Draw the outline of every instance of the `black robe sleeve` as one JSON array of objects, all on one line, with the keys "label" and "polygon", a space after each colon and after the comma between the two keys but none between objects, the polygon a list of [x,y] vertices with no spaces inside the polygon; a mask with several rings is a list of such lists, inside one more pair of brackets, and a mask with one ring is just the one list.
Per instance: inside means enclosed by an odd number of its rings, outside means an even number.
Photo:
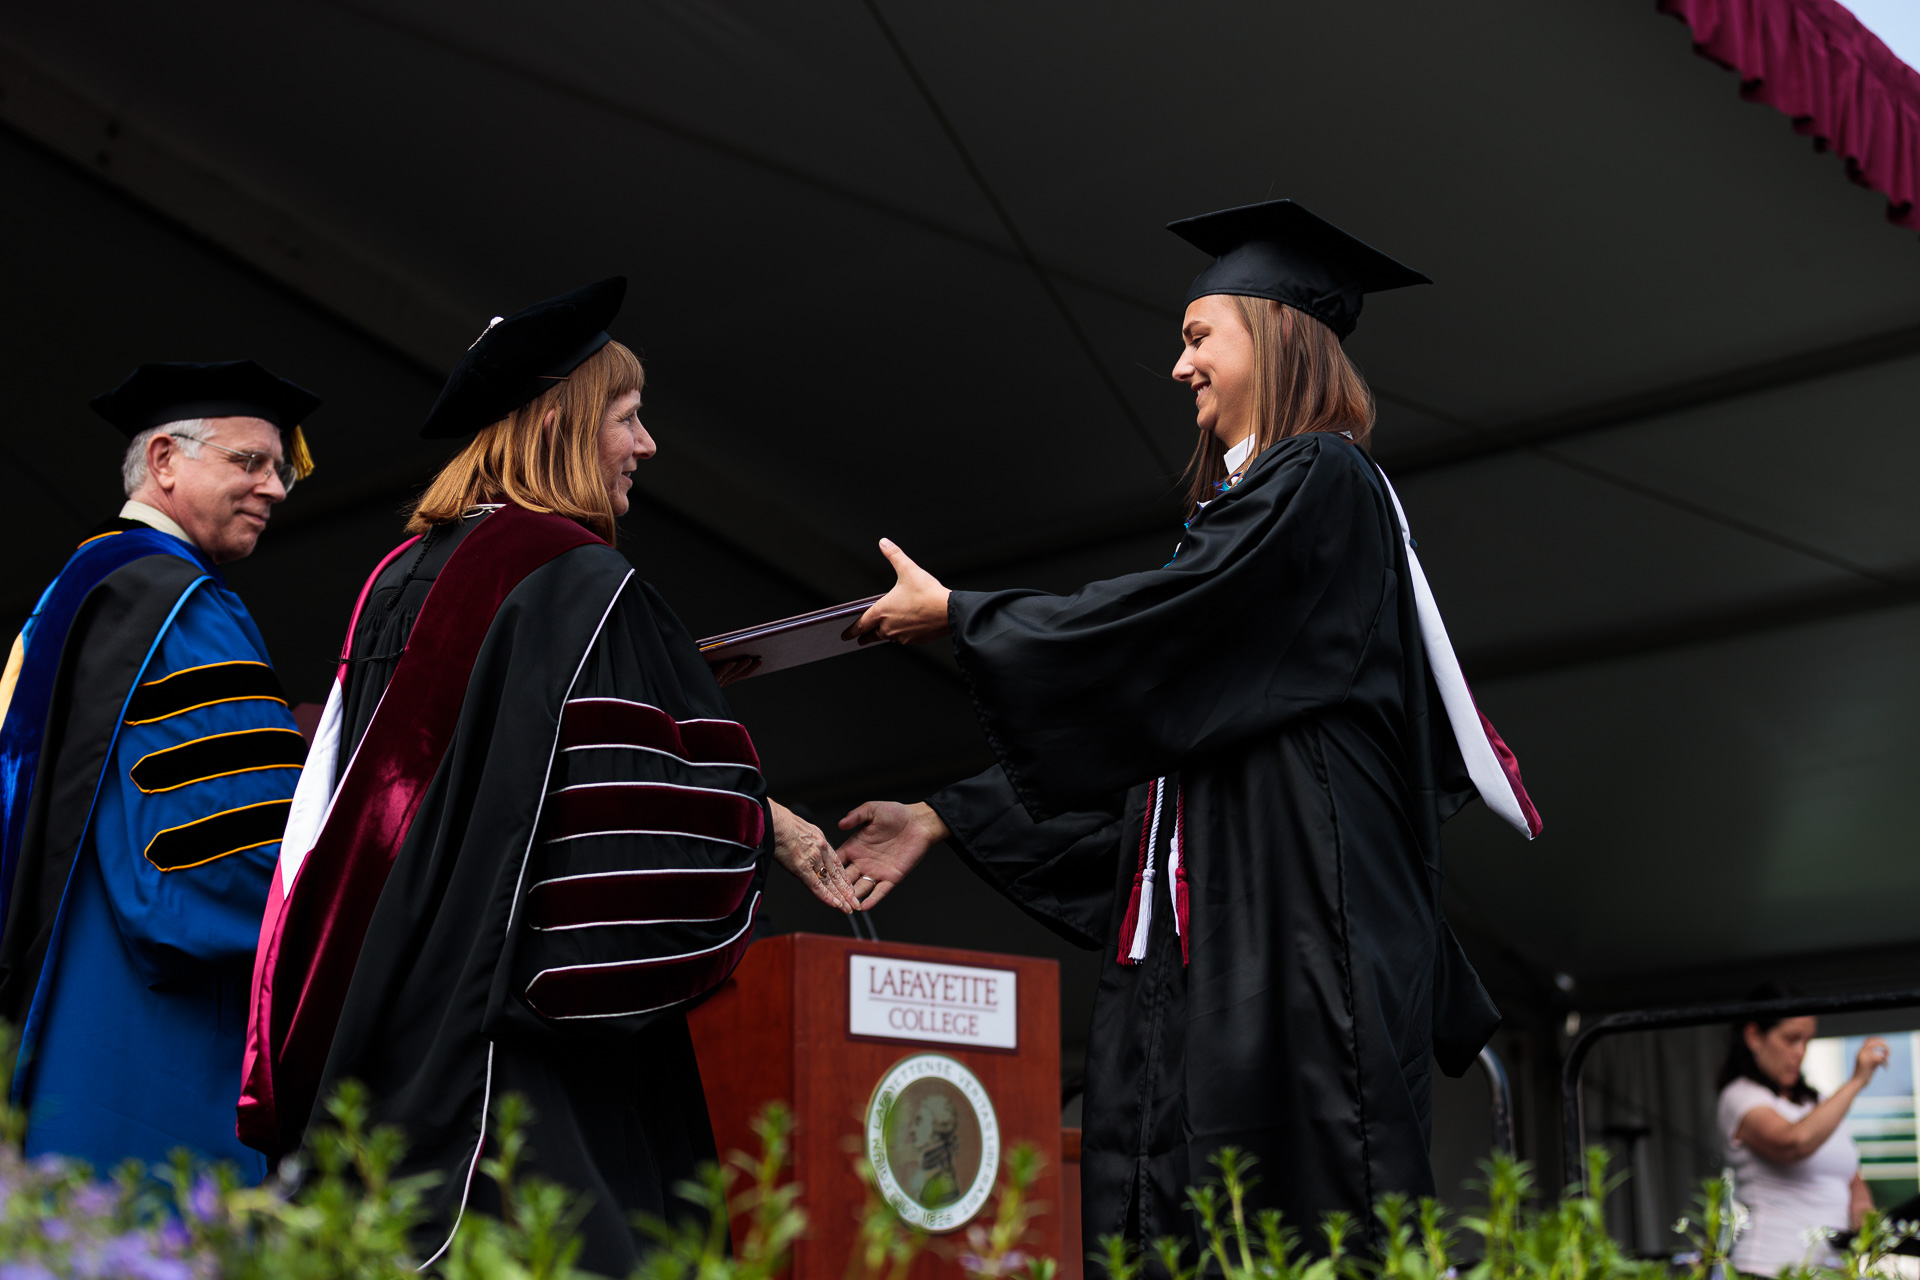
[{"label": "black robe sleeve", "polygon": [[[712,994],[747,945],[770,860],[771,820],[756,754],[679,620],[648,584],[632,580],[610,610],[567,695],[559,748],[548,771],[546,801],[491,991],[488,1024],[530,1035],[605,1037],[682,1019],[689,1002]],[[598,709],[597,732],[570,729],[567,722],[582,709]],[[569,809],[569,800],[584,793],[594,797]]]},{"label": "black robe sleeve", "polygon": [[951,830],[949,843],[971,869],[1050,930],[1083,949],[1101,947],[1108,925],[1123,836],[1124,795],[1115,795],[1106,804],[1036,822],[1022,805],[1004,771],[996,768],[946,788],[926,800]]},{"label": "black robe sleeve", "polygon": [[1446,1075],[1454,1079],[1464,1074],[1490,1040],[1502,1021],[1501,1013],[1482,983],[1448,923],[1442,919],[1435,967],[1431,1026],[1434,1058]]},{"label": "black robe sleeve", "polygon": [[1392,543],[1387,514],[1364,453],[1338,437],[1315,432],[1282,441],[1261,457],[1243,482],[1195,518],[1175,560],[1163,568],[1098,582],[1065,597],[1029,590],[952,593],[949,609],[955,652],[991,744],[1019,798],[1037,819],[1069,811],[1178,768],[1181,761],[1233,746],[1297,718],[1338,705],[1348,692],[1381,612],[1393,605]]}]

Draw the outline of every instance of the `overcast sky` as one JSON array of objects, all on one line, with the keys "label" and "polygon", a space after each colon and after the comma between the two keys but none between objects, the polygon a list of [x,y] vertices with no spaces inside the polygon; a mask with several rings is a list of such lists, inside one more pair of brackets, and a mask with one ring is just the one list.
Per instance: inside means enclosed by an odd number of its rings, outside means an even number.
[{"label": "overcast sky", "polygon": [[1840,0],[1849,9],[1897,55],[1910,66],[1920,69],[1920,0]]}]

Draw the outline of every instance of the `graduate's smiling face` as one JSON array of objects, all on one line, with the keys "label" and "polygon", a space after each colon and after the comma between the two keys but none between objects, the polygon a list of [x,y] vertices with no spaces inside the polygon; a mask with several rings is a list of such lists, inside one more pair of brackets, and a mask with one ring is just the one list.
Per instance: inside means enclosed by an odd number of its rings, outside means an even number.
[{"label": "graduate's smiling face", "polygon": [[1251,408],[1255,361],[1254,343],[1231,296],[1209,295],[1194,300],[1186,310],[1182,331],[1184,348],[1171,376],[1194,390],[1197,426],[1217,437],[1224,446],[1231,447],[1245,438],[1251,429]]},{"label": "graduate's smiling face", "polygon": [[[204,442],[196,457],[189,457],[170,436],[157,436],[148,447],[149,480],[134,497],[164,511],[184,529],[192,542],[216,564],[234,561],[251,554],[268,522],[272,508],[287,496],[275,470],[285,459],[281,433],[272,423],[253,417],[210,418],[198,434]],[[248,475],[243,462],[224,450],[271,455],[274,463]]]},{"label": "graduate's smiling face", "polygon": [[642,395],[638,389],[622,394],[610,402],[599,433],[599,458],[615,516],[623,516],[629,509],[632,474],[640,462],[655,456],[657,446],[638,418]]}]

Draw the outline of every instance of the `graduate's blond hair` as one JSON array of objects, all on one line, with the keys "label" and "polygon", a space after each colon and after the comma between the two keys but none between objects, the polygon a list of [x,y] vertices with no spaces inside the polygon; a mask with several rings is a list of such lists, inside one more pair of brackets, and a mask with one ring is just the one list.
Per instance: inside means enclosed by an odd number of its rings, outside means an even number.
[{"label": "graduate's blond hair", "polygon": [[478,504],[510,502],[530,511],[560,515],[580,522],[611,544],[616,539],[616,520],[599,459],[599,433],[610,402],[644,386],[644,371],[637,357],[620,342],[610,341],[549,390],[505,418],[485,428],[441,469],[410,511],[407,532],[421,535],[435,526],[457,522],[465,511]]},{"label": "graduate's blond hair", "polygon": [[[1365,449],[1377,416],[1372,392],[1330,328],[1295,308],[1269,299],[1229,294],[1252,340],[1255,361],[1251,400],[1254,446],[1247,463],[1278,441],[1311,431],[1343,432]],[[1226,478],[1225,447],[1211,431],[1202,431],[1186,472],[1193,477],[1188,496],[1189,518],[1203,500],[1214,498],[1216,484]]]}]

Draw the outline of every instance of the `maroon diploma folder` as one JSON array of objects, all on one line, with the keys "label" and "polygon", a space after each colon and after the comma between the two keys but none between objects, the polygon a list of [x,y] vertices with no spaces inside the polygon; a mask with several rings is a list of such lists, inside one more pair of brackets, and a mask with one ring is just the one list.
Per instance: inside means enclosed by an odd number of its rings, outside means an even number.
[{"label": "maroon diploma folder", "polygon": [[715,666],[739,659],[758,658],[760,665],[749,674],[754,677],[853,651],[859,647],[858,641],[843,639],[843,633],[880,597],[878,595],[703,639],[697,645],[704,660]]}]

